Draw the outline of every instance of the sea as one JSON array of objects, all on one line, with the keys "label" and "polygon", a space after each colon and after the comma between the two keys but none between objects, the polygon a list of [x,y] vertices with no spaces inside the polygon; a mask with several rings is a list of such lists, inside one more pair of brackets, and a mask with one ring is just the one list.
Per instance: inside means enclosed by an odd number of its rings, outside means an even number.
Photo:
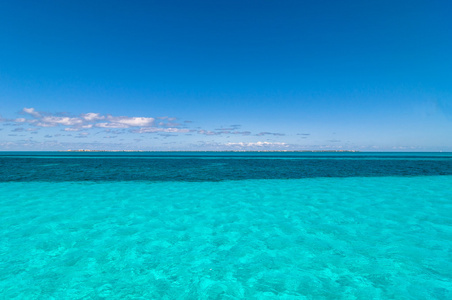
[{"label": "sea", "polygon": [[452,153],[387,153],[223,152],[0,152],[0,299],[452,299]]}]

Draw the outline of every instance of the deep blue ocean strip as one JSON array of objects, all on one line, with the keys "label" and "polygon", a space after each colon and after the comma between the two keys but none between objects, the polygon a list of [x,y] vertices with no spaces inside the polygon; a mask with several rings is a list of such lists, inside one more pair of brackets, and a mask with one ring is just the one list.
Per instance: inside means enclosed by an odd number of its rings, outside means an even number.
[{"label": "deep blue ocean strip", "polygon": [[75,181],[210,181],[260,179],[293,179],[323,177],[371,177],[394,176],[425,176],[452,175],[452,157],[435,157],[435,159],[420,156],[415,159],[411,155],[388,159],[363,156],[350,158],[345,155],[338,155],[334,157],[339,159],[325,159],[325,157],[306,157],[302,159],[286,157],[279,159],[268,157],[264,159],[254,159],[257,155],[253,157],[209,157],[209,159],[200,159],[200,157],[153,157],[126,157],[120,156],[108,157],[102,156],[89,158],[84,155],[66,157],[50,156],[39,156],[35,157],[15,155],[16,156],[0,156],[0,182],[21,181],[46,181],[50,182]]}]

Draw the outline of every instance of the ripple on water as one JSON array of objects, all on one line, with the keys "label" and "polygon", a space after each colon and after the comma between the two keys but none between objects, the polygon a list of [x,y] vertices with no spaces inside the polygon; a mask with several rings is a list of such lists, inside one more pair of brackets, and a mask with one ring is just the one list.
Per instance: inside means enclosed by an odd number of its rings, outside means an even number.
[{"label": "ripple on water", "polygon": [[252,180],[217,182],[159,182],[85,183],[59,182],[0,183],[0,258],[0,293],[7,298],[131,298],[135,297],[169,299],[241,299],[245,298],[266,299],[316,299],[385,298],[452,299],[452,264],[450,258],[452,230],[452,189],[452,176],[431,177],[326,178],[286,180]]}]

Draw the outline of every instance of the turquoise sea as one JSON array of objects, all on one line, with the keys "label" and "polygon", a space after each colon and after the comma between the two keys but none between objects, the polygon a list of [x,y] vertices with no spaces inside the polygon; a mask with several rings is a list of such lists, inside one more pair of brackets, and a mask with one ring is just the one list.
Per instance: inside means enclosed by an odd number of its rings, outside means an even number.
[{"label": "turquoise sea", "polygon": [[145,153],[0,152],[0,299],[452,299],[452,153],[183,153],[179,152]]}]

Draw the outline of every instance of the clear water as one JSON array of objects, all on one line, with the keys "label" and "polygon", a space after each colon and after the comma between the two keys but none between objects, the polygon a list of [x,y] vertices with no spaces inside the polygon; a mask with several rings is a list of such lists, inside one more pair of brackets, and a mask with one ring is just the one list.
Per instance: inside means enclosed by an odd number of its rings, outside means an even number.
[{"label": "clear water", "polygon": [[0,298],[5,299],[452,299],[452,156],[448,154],[328,154],[196,154],[115,154],[0,153]]}]

